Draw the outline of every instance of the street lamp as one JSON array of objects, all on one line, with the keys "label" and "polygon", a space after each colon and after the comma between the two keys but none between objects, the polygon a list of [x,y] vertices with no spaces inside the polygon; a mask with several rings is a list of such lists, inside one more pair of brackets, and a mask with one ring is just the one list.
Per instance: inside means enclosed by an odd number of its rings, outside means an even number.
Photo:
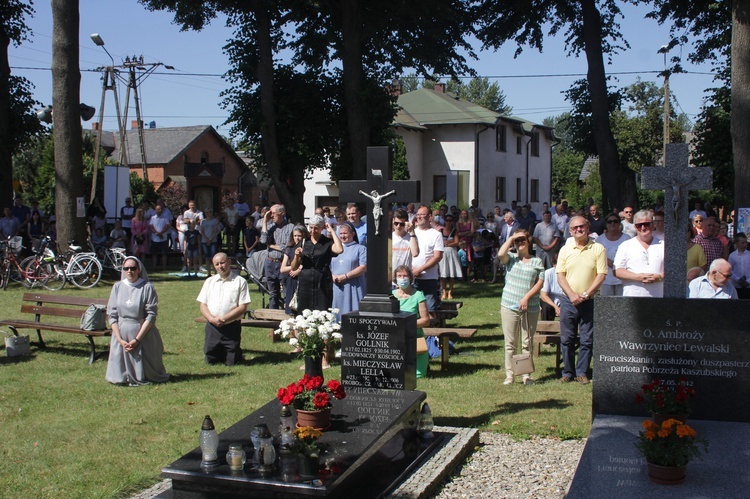
[{"label": "street lamp", "polygon": [[667,145],[670,141],[669,137],[670,131],[670,105],[669,82],[669,71],[667,67],[667,54],[670,48],[669,45],[662,45],[657,52],[663,54],[664,60],[664,105],[663,144],[663,164],[666,168],[666,153]]}]

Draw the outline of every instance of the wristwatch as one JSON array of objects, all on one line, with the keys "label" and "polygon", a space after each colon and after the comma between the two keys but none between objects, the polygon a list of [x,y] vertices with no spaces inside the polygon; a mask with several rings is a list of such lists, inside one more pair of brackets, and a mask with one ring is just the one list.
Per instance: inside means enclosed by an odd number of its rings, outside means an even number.
[{"label": "wristwatch", "polygon": [[585,291],[579,295],[585,300],[589,298],[589,294]]}]

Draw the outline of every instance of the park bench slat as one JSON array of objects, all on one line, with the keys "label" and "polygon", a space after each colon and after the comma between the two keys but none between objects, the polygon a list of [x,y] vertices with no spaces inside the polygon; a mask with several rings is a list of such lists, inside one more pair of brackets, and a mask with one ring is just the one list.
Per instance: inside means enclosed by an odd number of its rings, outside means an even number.
[{"label": "park bench slat", "polygon": [[423,329],[425,336],[434,336],[439,338],[441,347],[441,370],[447,370],[449,362],[449,343],[451,339],[470,338],[476,334],[477,330],[476,328],[463,328],[441,327],[429,327]]}]

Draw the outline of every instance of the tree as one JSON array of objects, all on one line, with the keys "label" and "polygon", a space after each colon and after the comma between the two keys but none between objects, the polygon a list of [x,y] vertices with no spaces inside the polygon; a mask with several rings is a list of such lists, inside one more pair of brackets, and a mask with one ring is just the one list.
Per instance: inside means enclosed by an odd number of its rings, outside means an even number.
[{"label": "tree", "polygon": [[[687,58],[694,62],[710,62],[717,68],[715,81],[721,86],[710,90],[712,95],[696,127],[696,162],[714,169],[714,184],[719,190],[716,194],[720,201],[736,207],[750,206],[750,119],[750,42],[750,2],[746,0],[735,0],[731,2],[717,2],[713,0],[653,0],[655,10],[648,15],[662,24],[669,23],[672,36],[670,46],[682,45],[688,43],[688,35],[693,37],[693,49]],[[732,177],[726,166],[729,159],[733,163],[733,203],[724,183]],[[674,56],[671,61],[679,69],[681,61],[680,56]],[[731,136],[731,148],[727,147],[726,140]],[[726,157],[731,150],[731,158]]]},{"label": "tree", "polygon": [[616,20],[622,15],[618,4],[611,0],[601,0],[599,10],[596,0],[582,0],[566,2],[555,0],[515,0],[500,2],[485,0],[480,5],[478,38],[488,47],[499,48],[505,41],[513,40],[517,45],[516,55],[520,54],[524,44],[542,50],[544,29],[549,26],[549,35],[553,36],[564,29],[569,53],[579,54],[583,50],[588,64],[587,83],[591,101],[591,117],[597,153],[599,157],[604,206],[611,204],[621,206],[634,203],[636,196],[635,178],[633,172],[620,164],[617,147],[609,120],[610,101],[604,65],[604,54],[609,54],[628,47],[622,37]]},{"label": "tree", "polygon": [[27,39],[30,32],[23,19],[34,14],[33,1],[7,0],[0,9],[0,197],[5,205],[10,206],[13,198],[12,182],[13,174],[13,156],[32,140],[43,128],[33,112],[34,107],[41,104],[33,99],[30,82],[24,78],[11,75],[8,56],[8,49],[11,43],[16,47]]},{"label": "tree", "polygon": [[79,0],[52,0],[53,30],[53,50],[52,65],[53,87],[53,124],[55,163],[55,209],[57,224],[58,241],[65,247],[70,239],[81,242],[86,239],[86,230],[85,217],[77,217],[77,201],[85,197],[82,164],[82,129],[80,119],[80,81],[79,58]]},{"label": "tree", "polygon": [[497,82],[489,83],[489,79],[485,77],[477,77],[471,79],[466,85],[460,80],[450,79],[447,84],[447,90],[455,94],[465,100],[496,112],[505,116],[510,116],[512,113],[512,107],[505,104],[506,98],[499,86]]}]

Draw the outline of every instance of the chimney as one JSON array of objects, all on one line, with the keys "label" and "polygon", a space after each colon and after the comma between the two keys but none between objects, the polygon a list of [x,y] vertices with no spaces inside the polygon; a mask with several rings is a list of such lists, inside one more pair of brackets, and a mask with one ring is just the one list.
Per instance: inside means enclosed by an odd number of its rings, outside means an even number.
[{"label": "chimney", "polygon": [[98,122],[93,122],[92,125],[92,130],[94,131],[98,131],[100,127]]},{"label": "chimney", "polygon": [[435,83],[434,88],[435,91],[441,93],[445,93],[446,85],[445,83]]},{"label": "chimney", "polygon": [[139,120],[132,120],[131,123],[131,129],[137,129],[142,127],[143,123],[142,120],[140,123]]}]

